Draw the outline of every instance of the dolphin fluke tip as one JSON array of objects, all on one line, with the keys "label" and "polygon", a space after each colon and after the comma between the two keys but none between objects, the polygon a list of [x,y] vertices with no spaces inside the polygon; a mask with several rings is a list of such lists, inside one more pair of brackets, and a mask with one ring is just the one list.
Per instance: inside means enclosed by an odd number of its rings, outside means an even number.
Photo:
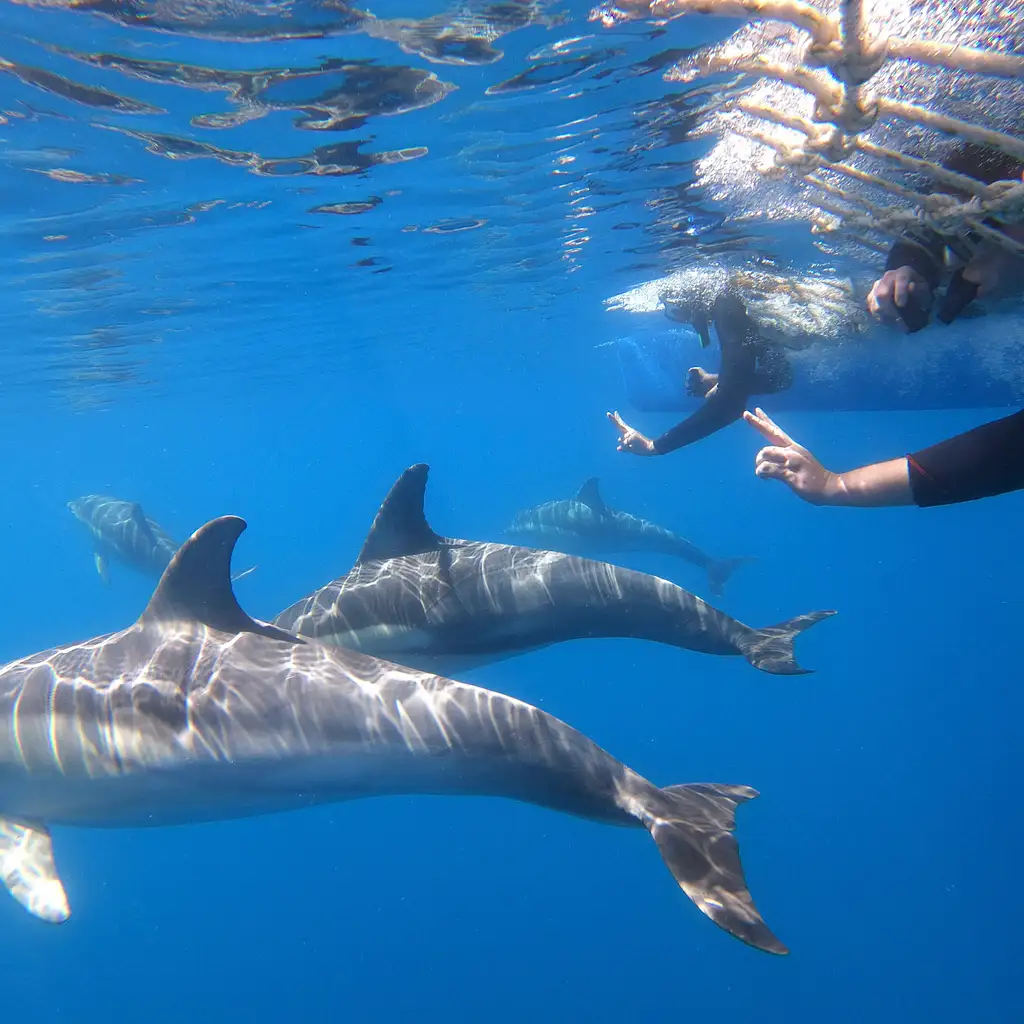
[{"label": "dolphin fluke tip", "polygon": [[746,883],[737,842],[734,836],[736,807],[741,803],[755,798],[760,794],[750,787],[718,784],[686,784],[657,789],[640,801],[644,804],[645,822],[667,866],[678,884],[702,912],[723,929],[754,948],[778,955],[788,954],[789,950],[772,932],[757,909]]},{"label": "dolphin fluke tip", "polygon": [[819,610],[792,618],[775,626],[751,630],[748,636],[741,638],[739,645],[743,654],[754,667],[768,673],[786,675],[809,674],[812,670],[802,668],[795,659],[794,642],[799,634],[819,622],[836,614],[836,610]]},{"label": "dolphin fluke tip", "polygon": [[725,585],[735,571],[745,565],[757,560],[755,556],[742,556],[740,557],[716,560],[710,563],[707,569],[709,591],[714,596],[721,596],[724,590]]}]

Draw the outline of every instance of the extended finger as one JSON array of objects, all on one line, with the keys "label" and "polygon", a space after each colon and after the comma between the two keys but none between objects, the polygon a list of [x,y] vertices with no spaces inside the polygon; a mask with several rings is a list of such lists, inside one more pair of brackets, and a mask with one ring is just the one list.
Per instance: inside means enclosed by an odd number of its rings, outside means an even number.
[{"label": "extended finger", "polygon": [[606,413],[608,419],[621,431],[625,432],[629,429],[617,411]]},{"label": "extended finger", "polygon": [[776,443],[785,446],[796,446],[796,442],[776,423],[767,415],[763,409],[756,407],[756,414],[763,422],[767,424],[777,439]]},{"label": "extended finger", "polygon": [[752,416],[749,412],[744,411],[744,419],[753,426],[768,440],[777,445],[786,446],[794,444],[793,440],[758,406]]}]

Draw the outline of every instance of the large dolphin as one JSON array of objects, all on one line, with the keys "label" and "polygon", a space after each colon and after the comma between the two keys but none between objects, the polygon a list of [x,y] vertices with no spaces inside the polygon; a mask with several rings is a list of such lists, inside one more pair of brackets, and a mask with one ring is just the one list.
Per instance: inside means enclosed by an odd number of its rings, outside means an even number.
[{"label": "large dolphin", "polygon": [[444,673],[496,661],[563,641],[588,637],[626,637],[650,640],[714,655],[743,655],[755,667],[774,674],[798,674],[805,671],[795,662],[793,645],[796,634],[835,612],[814,611],[771,627],[754,629],[719,611],[677,585],[651,575],[558,552],[439,537],[424,517],[424,495],[428,466],[417,463],[398,479],[380,509],[353,569],[282,611],[273,622],[288,630],[405,664]]},{"label": "large dolphin", "polygon": [[[158,523],[146,516],[140,504],[105,495],[91,494],[68,502],[67,507],[78,520],[86,526],[92,536],[94,548],[94,561],[97,571],[104,583],[109,583],[109,559],[114,558],[143,574],[159,577],[167,567],[179,546]],[[254,571],[254,566],[241,571],[231,578],[236,580]]]},{"label": "large dolphin", "polygon": [[643,551],[663,553],[678,557],[707,572],[710,594],[722,595],[725,583],[736,569],[755,559],[750,556],[725,559],[713,558],[684,537],[654,523],[607,505],[600,494],[598,478],[592,477],[585,482],[573,498],[550,501],[519,512],[505,533],[508,537],[524,543],[589,557],[622,552]]},{"label": "large dolphin", "polygon": [[222,517],[203,526],[176,553],[139,621],[122,631],[33,655],[0,667],[0,876],[14,897],[43,921],[62,922],[71,912],[53,857],[49,826],[140,827],[244,817],[363,797],[403,794],[500,796],[611,824],[648,828],[677,883],[707,916],[741,940],[772,953],[787,952],[761,918],[746,887],[734,832],[736,806],[758,794],[746,786],[696,784],[657,788],[561,720],[511,697],[291,635],[245,614],[232,593],[229,570],[233,548],[246,523],[237,517]]}]

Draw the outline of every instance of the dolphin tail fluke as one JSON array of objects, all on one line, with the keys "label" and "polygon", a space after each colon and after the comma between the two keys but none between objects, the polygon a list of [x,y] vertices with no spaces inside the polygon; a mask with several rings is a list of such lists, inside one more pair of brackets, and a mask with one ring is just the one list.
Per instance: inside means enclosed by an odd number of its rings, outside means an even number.
[{"label": "dolphin tail fluke", "polygon": [[803,668],[795,661],[794,642],[798,635],[818,622],[837,613],[833,610],[823,610],[800,615],[777,625],[760,629],[751,629],[748,635],[740,639],[739,646],[742,653],[753,666],[767,673],[787,675],[806,674],[813,670]]},{"label": "dolphin tail fluke", "polygon": [[703,913],[723,929],[753,947],[776,954],[785,954],[789,950],[770,930],[757,909],[747,886],[734,833],[736,808],[742,802],[756,798],[760,794],[750,787],[718,784],[686,784],[652,789],[640,799],[643,809],[643,818],[667,866],[678,884]]},{"label": "dolphin tail fluke", "polygon": [[755,556],[738,557],[711,561],[707,568],[707,573],[710,593],[714,596],[721,596],[725,585],[733,573],[741,567],[756,560]]}]

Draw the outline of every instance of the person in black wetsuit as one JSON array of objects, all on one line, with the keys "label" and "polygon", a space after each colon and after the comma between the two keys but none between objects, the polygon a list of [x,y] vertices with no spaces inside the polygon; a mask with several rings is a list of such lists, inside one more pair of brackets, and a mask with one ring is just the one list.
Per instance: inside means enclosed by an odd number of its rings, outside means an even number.
[{"label": "person in black wetsuit", "polygon": [[[1014,263],[1024,266],[1010,251],[990,241],[974,237],[969,233],[957,237],[943,236],[924,226],[912,232],[905,233],[890,249],[883,275],[874,284],[867,298],[868,310],[886,323],[901,320],[910,334],[927,326],[936,298],[940,298],[937,316],[944,325],[953,322],[974,300],[998,289],[1012,273]],[[944,168],[986,183],[1024,178],[1024,163],[998,150],[975,143],[962,143],[941,163]],[[1017,241],[1024,241],[1024,226],[1000,224],[986,220],[987,225],[998,229]],[[947,187],[947,192],[964,201],[969,195]],[[951,276],[943,295],[939,296],[939,288],[951,270]]]},{"label": "person in black wetsuit", "polygon": [[793,378],[792,369],[781,348],[759,338],[756,328],[738,297],[727,292],[716,299],[712,310],[721,348],[721,366],[719,375],[710,374],[695,366],[689,370],[688,391],[705,399],[703,404],[685,420],[653,440],[627,425],[617,411],[606,415],[620,432],[618,450],[640,455],[663,455],[702,439],[740,418],[750,396],[776,393],[789,387]]},{"label": "person in black wetsuit", "polygon": [[756,453],[755,474],[762,479],[777,479],[787,484],[800,498],[813,504],[864,507],[912,505],[927,507],[960,503],[1024,489],[1024,409],[903,457],[841,473],[829,471],[758,408],[754,414],[745,411],[744,418],[772,444]]}]

